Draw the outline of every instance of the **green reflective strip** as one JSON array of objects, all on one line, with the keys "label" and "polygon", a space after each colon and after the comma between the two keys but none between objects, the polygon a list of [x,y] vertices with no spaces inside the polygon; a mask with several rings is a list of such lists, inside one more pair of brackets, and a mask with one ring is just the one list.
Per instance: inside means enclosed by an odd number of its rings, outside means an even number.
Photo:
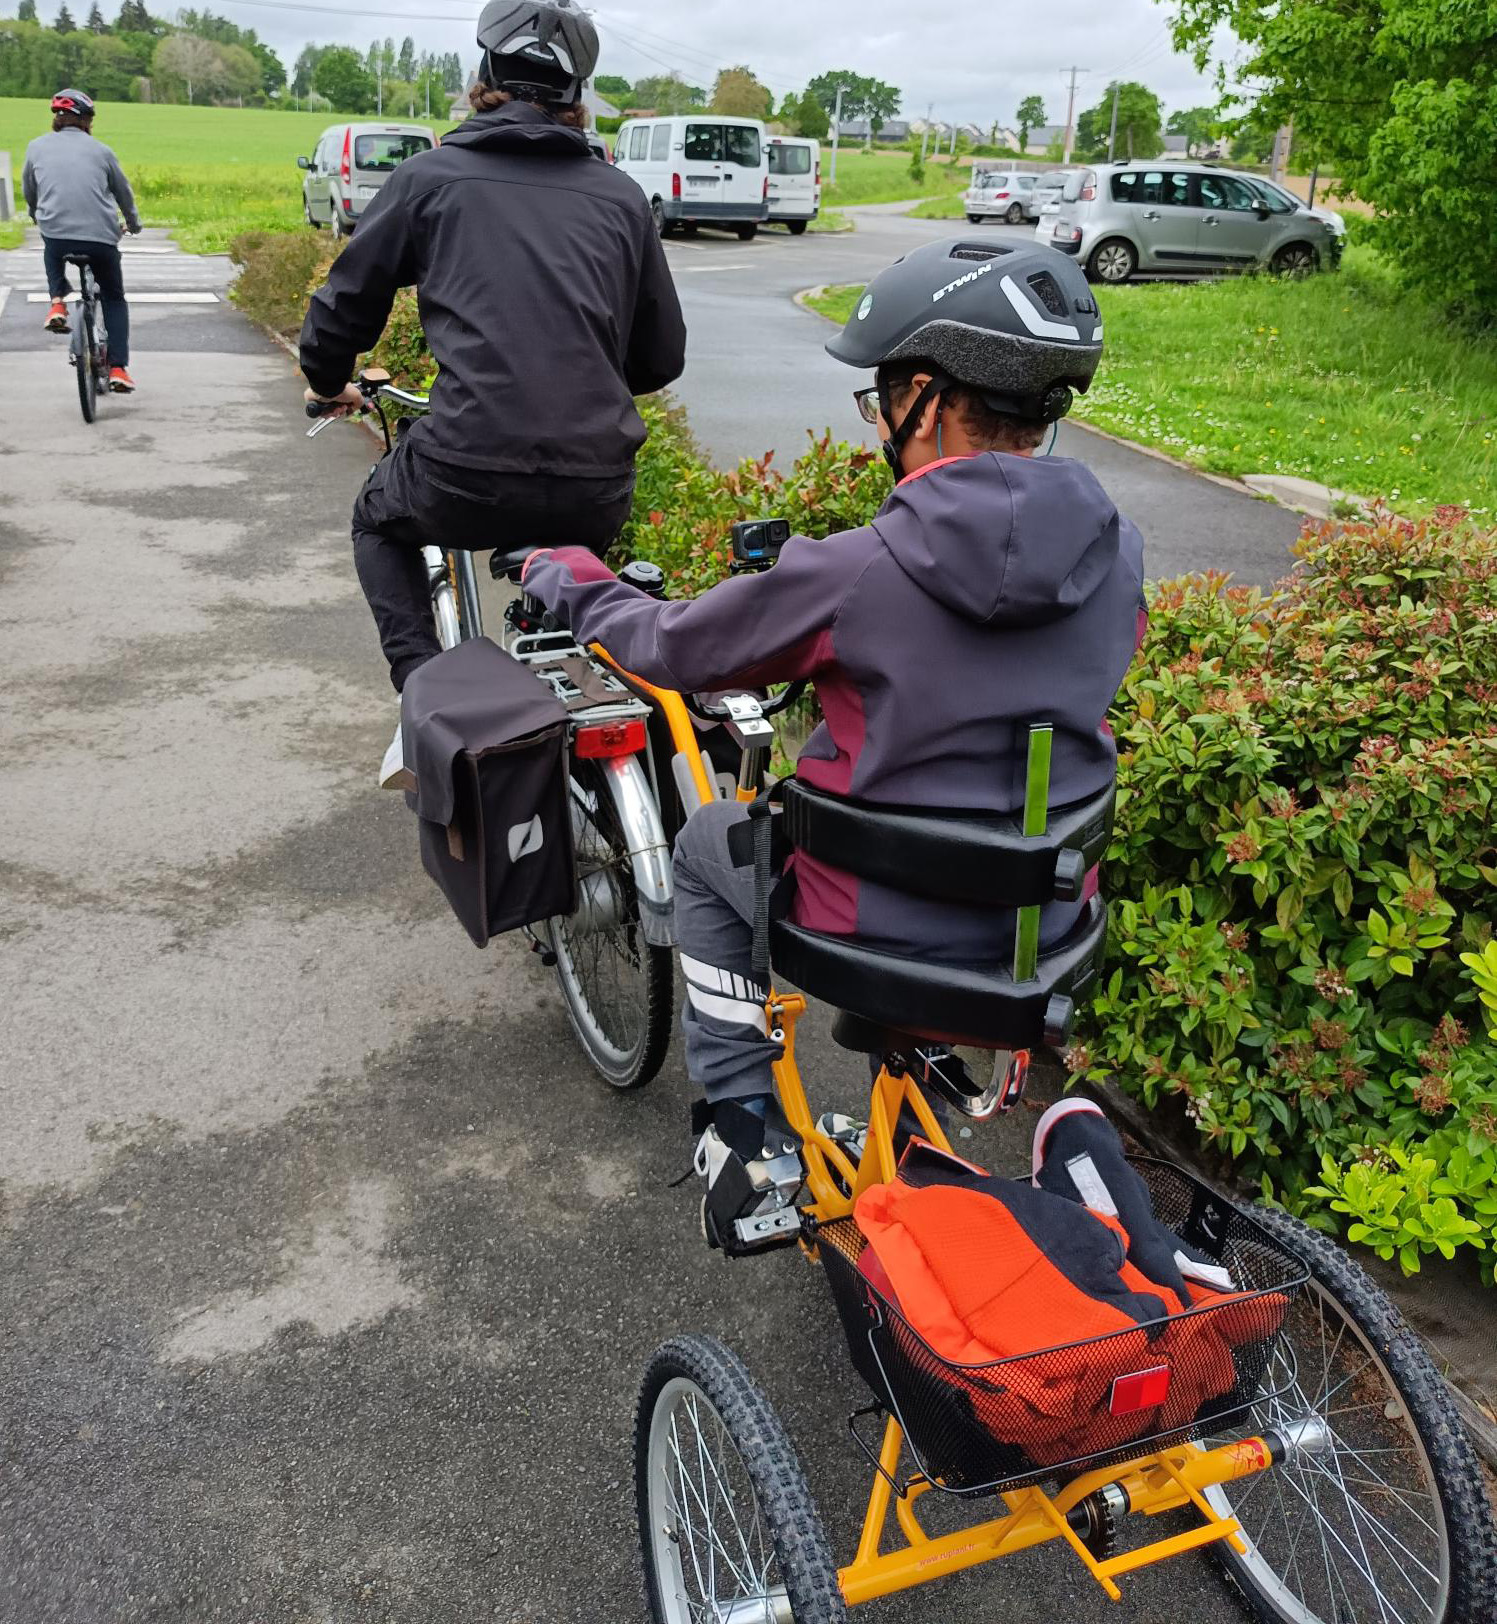
[{"label": "green reflective strip", "polygon": [[[1053,736],[1053,730],[1048,724],[1030,729],[1023,829],[1027,837],[1043,836],[1047,831]],[[1041,909],[1035,905],[1018,910],[1013,977],[1016,982],[1032,981],[1036,972],[1039,949]]]}]

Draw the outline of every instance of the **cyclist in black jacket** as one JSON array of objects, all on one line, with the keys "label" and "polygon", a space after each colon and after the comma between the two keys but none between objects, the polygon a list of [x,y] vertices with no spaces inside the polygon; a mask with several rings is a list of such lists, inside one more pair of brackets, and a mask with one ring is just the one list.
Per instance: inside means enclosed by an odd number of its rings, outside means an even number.
[{"label": "cyclist in black jacket", "polygon": [[[356,410],[364,404],[352,379],[360,356],[380,338],[398,289],[415,284],[425,334],[438,367],[430,416],[417,421],[366,483],[353,512],[355,560],[398,692],[414,669],[439,651],[420,548],[432,544],[469,549],[575,543],[603,553],[630,514],[635,456],[646,434],[631,397],[663,388],[683,372],[686,328],[644,193],[624,172],[592,160],[583,131],[582,85],[597,63],[597,36],[590,19],[566,0],[494,0],[481,15],[478,40],[485,52],[473,117],[434,148],[403,163],[376,198],[309,309],[300,344],[308,397]],[[403,765],[398,730],[380,777],[386,783]]]}]

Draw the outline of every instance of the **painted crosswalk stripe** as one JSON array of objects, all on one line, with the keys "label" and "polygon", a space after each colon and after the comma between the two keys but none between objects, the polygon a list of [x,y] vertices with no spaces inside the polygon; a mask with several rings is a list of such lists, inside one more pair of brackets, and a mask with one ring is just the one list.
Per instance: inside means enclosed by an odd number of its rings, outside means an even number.
[{"label": "painted crosswalk stripe", "polygon": [[0,286],[0,316],[3,316],[5,308],[11,292],[11,288],[7,285],[5,286]]},{"label": "painted crosswalk stripe", "polygon": [[[217,304],[221,302],[219,295],[205,291],[185,291],[181,292],[127,292],[128,302],[133,305],[138,304],[174,305],[179,304]],[[50,303],[50,296],[46,293],[29,293],[27,297],[28,302],[34,304]],[[68,294],[69,302],[78,303],[79,295],[75,292]]]}]

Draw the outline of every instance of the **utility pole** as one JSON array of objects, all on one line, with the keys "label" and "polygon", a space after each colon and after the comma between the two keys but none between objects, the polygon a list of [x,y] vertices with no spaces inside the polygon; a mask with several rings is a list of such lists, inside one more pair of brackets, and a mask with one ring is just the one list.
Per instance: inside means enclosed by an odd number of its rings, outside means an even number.
[{"label": "utility pole", "polygon": [[1074,110],[1078,76],[1089,70],[1073,65],[1069,70],[1069,85],[1068,108],[1064,143],[1063,162],[1068,166],[1071,160],[1074,128]]},{"label": "utility pole", "polygon": [[1113,89],[1113,96],[1108,146],[1108,163],[1114,162],[1120,88],[1120,83],[1115,81]]},{"label": "utility pole", "polygon": [[383,57],[381,52],[378,62],[378,116],[383,117]]},{"label": "utility pole", "polygon": [[830,185],[835,189],[837,178],[837,168],[841,115],[844,92],[844,87],[839,85],[836,92],[832,129],[832,148],[830,178]]},{"label": "utility pole", "polygon": [[922,135],[921,162],[923,167],[927,157],[931,128],[931,122],[933,110],[933,102],[928,104]]}]

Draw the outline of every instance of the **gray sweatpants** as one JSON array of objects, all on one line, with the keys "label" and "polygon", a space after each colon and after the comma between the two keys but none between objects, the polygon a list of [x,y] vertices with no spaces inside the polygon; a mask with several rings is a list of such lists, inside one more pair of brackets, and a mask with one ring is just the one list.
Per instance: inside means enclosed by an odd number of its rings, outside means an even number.
[{"label": "gray sweatpants", "polygon": [[768,990],[752,980],[753,868],[734,866],[728,843],[728,829],[748,818],[745,805],[722,800],[697,809],[681,829],[674,851],[675,916],[686,990],[683,1018],[688,1075],[710,1102],[772,1094],[772,1066],[780,1051],[767,1035],[764,1005]]}]

